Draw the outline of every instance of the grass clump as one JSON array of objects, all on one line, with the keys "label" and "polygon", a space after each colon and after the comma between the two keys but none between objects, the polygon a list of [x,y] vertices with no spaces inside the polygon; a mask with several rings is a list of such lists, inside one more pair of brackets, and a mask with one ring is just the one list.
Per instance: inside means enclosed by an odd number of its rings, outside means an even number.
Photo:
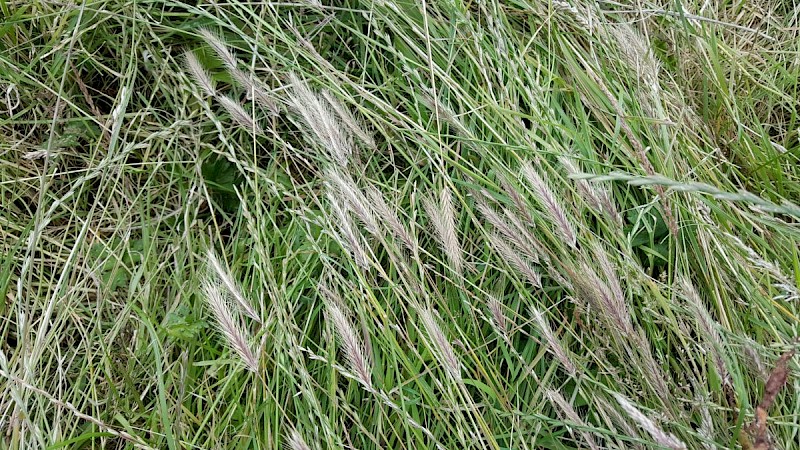
[{"label": "grass clump", "polygon": [[604,448],[793,448],[798,434],[797,368],[800,190],[797,96],[798,9],[785,2],[596,3],[575,1],[447,2],[368,1],[275,3],[94,0],[75,5],[36,1],[1,1],[0,54],[0,202],[0,295],[0,440],[5,448]]}]

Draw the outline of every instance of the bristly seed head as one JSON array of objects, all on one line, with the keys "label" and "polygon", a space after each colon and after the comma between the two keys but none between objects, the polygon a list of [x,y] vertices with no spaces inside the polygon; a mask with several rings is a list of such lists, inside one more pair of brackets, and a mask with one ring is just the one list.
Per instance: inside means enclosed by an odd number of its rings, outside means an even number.
[{"label": "bristly seed head", "polygon": [[529,260],[533,263],[538,263],[539,259],[540,245],[533,235],[514,212],[508,209],[503,210],[503,217],[493,208],[488,205],[485,196],[477,196],[477,208],[488,222],[502,235],[503,241],[507,247],[513,243],[514,251],[521,253]]},{"label": "bristly seed head", "polygon": [[351,314],[338,296],[334,294],[328,287],[320,284],[320,291],[323,295],[323,299],[326,307],[327,317],[334,326],[350,369],[361,383],[368,389],[372,389],[372,382],[371,378],[372,368],[371,362],[367,356],[366,350],[350,320]]},{"label": "bristly seed head", "polygon": [[454,271],[458,274],[462,274],[464,264],[462,250],[457,236],[455,220],[455,211],[450,190],[445,187],[440,193],[438,201],[432,198],[423,199],[423,205],[432,224],[437,238]]},{"label": "bristly seed head", "polygon": [[717,326],[715,321],[705,306],[702,300],[691,282],[688,278],[681,277],[678,282],[680,288],[687,299],[689,308],[698,324],[700,333],[705,339],[706,345],[712,356],[719,375],[723,383],[727,384],[731,384],[731,377],[724,358],[722,352],[725,348]]},{"label": "bristly seed head", "polygon": [[329,91],[325,90],[321,94],[348,130],[370,149],[377,148],[373,138],[366,130],[366,128],[363,123],[354,116],[350,109],[343,105],[339,99],[333,96]]},{"label": "bristly seed head", "polygon": [[337,196],[332,190],[328,190],[327,194],[332,214],[329,215],[329,219],[332,225],[336,228],[333,232],[336,239],[343,248],[349,251],[355,262],[361,269],[368,269],[370,259],[365,250],[362,241],[362,235],[357,231],[347,206],[342,199]]},{"label": "bristly seed head", "polygon": [[531,311],[534,319],[548,346],[550,351],[561,363],[570,375],[575,376],[577,372],[576,368],[560,341],[555,336],[548,322],[541,311],[540,311],[533,306]]},{"label": "bristly seed head", "polygon": [[364,225],[367,231],[374,236],[378,237],[381,231],[372,208],[362,192],[358,187],[349,172],[340,170],[339,168],[329,168],[325,173],[325,181],[328,189],[340,199],[342,200],[342,204],[351,210]]},{"label": "bristly seed head", "polygon": [[305,441],[303,437],[298,430],[292,429],[287,438],[287,446],[289,450],[312,450]]},{"label": "bristly seed head", "polygon": [[217,96],[217,100],[230,115],[232,119],[242,127],[255,133],[256,134],[262,134],[263,132],[260,126],[243,106],[238,102],[227,96],[221,95],[223,96]]},{"label": "bristly seed head", "polygon": [[203,28],[199,30],[200,35],[204,38],[205,42],[212,48],[228,69],[236,69],[238,65],[238,62],[235,55],[221,39],[218,34],[206,28]]},{"label": "bristly seed head", "polygon": [[272,114],[277,114],[279,110],[275,102],[272,98],[267,88],[258,80],[254,76],[236,68],[230,69],[229,70],[232,79],[246,91],[248,100],[252,99],[253,100],[260,105],[267,108]]},{"label": "bristly seed head", "polygon": [[328,101],[322,96],[312,91],[305,81],[301,80],[294,74],[290,74],[289,78],[291,85],[290,94],[288,100],[290,106],[294,113],[298,115],[305,127],[304,131],[308,133],[319,147],[328,152],[327,156],[340,167],[347,167],[349,159],[353,152],[353,146],[350,136]]},{"label": "bristly seed head", "polygon": [[617,393],[613,393],[613,395],[627,415],[643,429],[648,432],[658,445],[674,450],[686,450],[686,445],[673,435],[665,432],[653,421],[637,408],[625,397]]},{"label": "bristly seed head", "polygon": [[426,308],[420,308],[418,311],[419,315],[433,346],[434,352],[438,359],[440,364],[444,367],[446,372],[457,382],[461,382],[461,364],[456,355],[449,341],[440,327],[432,311]]},{"label": "bristly seed head", "polygon": [[185,57],[185,66],[192,78],[208,97],[212,97],[216,95],[216,91],[214,83],[211,77],[202,65],[194,53],[190,51],[186,51],[184,55]]},{"label": "bristly seed head", "polygon": [[[622,220],[608,190],[603,187],[600,183],[591,183],[584,179],[572,179],[578,192],[589,207],[604,214],[616,224],[622,226]],[[566,170],[570,177],[584,173],[573,158],[567,156],[563,156],[558,159]]]},{"label": "bristly seed head", "polygon": [[[581,427],[586,427],[585,422],[580,417],[575,410],[560,393],[554,390],[548,389],[546,393],[550,401],[558,407],[561,416],[566,417],[568,420]],[[580,433],[589,447],[594,450],[600,450],[591,434],[586,431],[581,430]]]},{"label": "bristly seed head", "polygon": [[222,284],[226,288],[228,293],[235,301],[244,314],[256,321],[262,323],[261,319],[258,314],[248,300],[244,296],[238,282],[236,282],[230,272],[222,263],[216,255],[213,250],[209,249],[207,253],[207,258],[210,271]]},{"label": "bristly seed head", "polygon": [[492,234],[488,237],[490,243],[507,263],[522,275],[536,288],[541,288],[542,284],[540,275],[527,259],[508,245],[503,238],[497,234]]},{"label": "bristly seed head", "polygon": [[217,282],[206,279],[202,283],[203,292],[209,306],[216,320],[218,329],[225,337],[229,347],[241,358],[248,370],[255,373],[259,370],[259,359],[250,347],[250,338],[243,325],[238,315],[231,310],[225,297]]},{"label": "bristly seed head", "polygon": [[395,208],[391,208],[387,202],[383,194],[376,188],[369,186],[366,193],[373,209],[380,218],[385,222],[389,229],[396,239],[403,243],[412,255],[417,255],[419,251],[417,240],[405,227],[398,216]]},{"label": "bristly seed head", "polygon": [[522,166],[522,174],[529,182],[540,203],[544,206],[546,211],[556,226],[557,233],[562,239],[567,244],[573,248],[577,248],[577,235],[574,227],[568,218],[566,213],[563,207],[554,194],[549,185],[542,177],[529,161]]},{"label": "bristly seed head", "polygon": [[492,322],[497,330],[504,338],[507,337],[508,329],[507,320],[503,310],[503,306],[499,299],[494,295],[489,295],[487,301],[487,306],[491,315]]}]

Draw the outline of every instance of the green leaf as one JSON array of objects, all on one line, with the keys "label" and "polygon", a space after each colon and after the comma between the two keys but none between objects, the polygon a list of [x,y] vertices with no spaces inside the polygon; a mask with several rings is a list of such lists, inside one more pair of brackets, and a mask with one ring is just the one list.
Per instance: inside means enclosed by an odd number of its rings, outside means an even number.
[{"label": "green leaf", "polygon": [[190,341],[195,339],[208,325],[204,320],[199,320],[192,315],[190,309],[184,305],[180,305],[174,310],[168,313],[163,326],[168,335],[178,340]]}]

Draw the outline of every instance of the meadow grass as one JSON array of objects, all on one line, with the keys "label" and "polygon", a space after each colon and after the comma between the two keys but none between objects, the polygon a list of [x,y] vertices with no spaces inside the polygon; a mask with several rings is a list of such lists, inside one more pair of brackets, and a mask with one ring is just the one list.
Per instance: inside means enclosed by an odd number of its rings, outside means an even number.
[{"label": "meadow grass", "polygon": [[0,448],[303,449],[350,448],[530,449],[547,448],[793,449],[800,443],[800,388],[795,352],[800,321],[800,116],[800,4],[775,0],[666,2],[357,0],[288,2],[129,0],[0,0]]}]

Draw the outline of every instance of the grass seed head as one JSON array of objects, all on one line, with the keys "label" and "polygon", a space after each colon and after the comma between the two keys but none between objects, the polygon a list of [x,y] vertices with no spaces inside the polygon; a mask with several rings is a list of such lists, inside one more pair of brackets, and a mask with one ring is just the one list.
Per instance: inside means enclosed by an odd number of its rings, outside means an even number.
[{"label": "grass seed head", "polygon": [[462,250],[457,236],[455,218],[455,211],[450,190],[446,187],[441,190],[437,200],[433,198],[428,198],[424,200],[424,206],[427,214],[432,223],[436,237],[439,242],[453,269],[457,274],[462,274],[464,263]]},{"label": "grass seed head", "polygon": [[[551,389],[547,389],[546,394],[550,401],[557,406],[560,416],[564,417],[575,424],[581,427],[586,427],[585,422],[580,417],[570,403],[569,404],[560,392]],[[589,448],[593,450],[599,450],[599,447],[590,433],[581,429],[580,434],[582,436]]]},{"label": "grass seed head", "polygon": [[207,260],[210,271],[220,281],[227,291],[227,292],[235,301],[237,305],[247,316],[260,323],[262,322],[259,315],[251,304],[244,296],[238,282],[236,282],[230,272],[219,259],[214,251],[209,249],[207,253]]},{"label": "grass seed head", "polygon": [[556,226],[557,234],[562,238],[563,242],[573,248],[577,248],[577,235],[574,226],[568,218],[567,213],[547,182],[542,177],[529,161],[522,166],[522,173],[533,189],[534,194]]},{"label": "grass seed head", "polygon": [[244,364],[246,368],[252,372],[258,372],[259,366],[259,359],[253,351],[250,343],[251,339],[237,314],[231,309],[227,299],[219,284],[216,280],[205,279],[202,283],[202,291],[216,321],[217,327],[225,338],[228,345],[240,358]]},{"label": "grass seed head", "polygon": [[419,309],[419,316],[435,350],[434,353],[438,359],[440,364],[455,382],[461,382],[462,378],[461,373],[462,369],[461,364],[450,342],[440,327],[438,322],[433,312],[430,309],[424,308]]},{"label": "grass seed head", "polygon": [[257,134],[262,134],[263,132],[260,126],[246,109],[237,101],[225,95],[217,96],[218,101],[238,125]]},{"label": "grass seed head", "polygon": [[489,295],[487,299],[487,306],[491,316],[492,322],[496,329],[505,337],[507,337],[508,329],[508,321],[503,310],[503,305],[496,295]]},{"label": "grass seed head", "polygon": [[331,294],[332,291],[327,287],[323,287],[319,289],[323,294],[323,298],[326,308],[326,316],[333,325],[337,336],[350,369],[360,382],[369,389],[372,389],[372,366],[371,362],[367,356],[366,350],[350,320],[351,315],[344,305],[339,297]]},{"label": "grass seed head", "polygon": [[290,74],[289,78],[291,88],[289,92],[288,102],[292,110],[300,119],[305,128],[304,130],[320,148],[324,150],[329,158],[338,165],[343,168],[347,167],[350,158],[353,152],[353,147],[350,135],[333,108],[323,96],[311,90],[306,82],[300,79],[294,74]]},{"label": "grass seed head", "polygon": [[208,46],[210,46],[228,69],[236,69],[238,65],[238,61],[232,50],[223,42],[221,37],[216,33],[206,28],[203,28],[198,31]]},{"label": "grass seed head", "polygon": [[662,430],[658,425],[635,406],[625,397],[617,393],[613,393],[613,395],[626,414],[652,437],[656,444],[674,450],[686,450],[686,445],[676,437]]},{"label": "grass seed head", "polygon": [[208,97],[214,97],[216,93],[215,85],[211,77],[202,65],[194,53],[190,51],[186,51],[184,55],[185,66],[192,78]]},{"label": "grass seed head", "polygon": [[577,370],[571,359],[561,343],[556,337],[543,313],[534,307],[532,309],[532,313],[534,320],[543,336],[550,351],[559,361],[568,373],[575,377]]},{"label": "grass seed head", "polygon": [[311,450],[311,447],[307,444],[302,435],[298,430],[294,429],[288,435],[286,444],[288,450]]}]

